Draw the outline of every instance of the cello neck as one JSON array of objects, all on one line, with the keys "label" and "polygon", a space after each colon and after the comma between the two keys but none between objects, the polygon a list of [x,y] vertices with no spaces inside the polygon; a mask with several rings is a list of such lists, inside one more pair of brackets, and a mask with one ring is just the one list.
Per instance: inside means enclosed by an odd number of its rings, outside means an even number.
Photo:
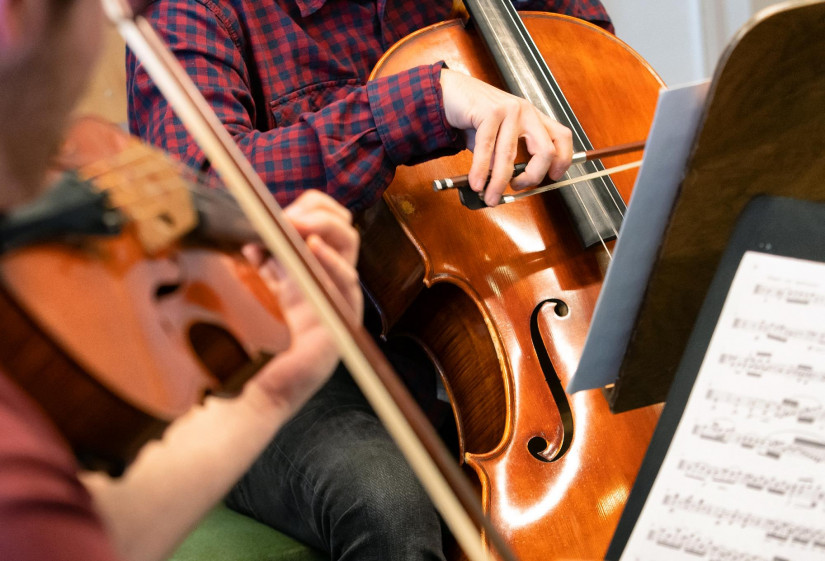
[{"label": "cello neck", "polygon": [[[553,118],[569,127],[578,123],[572,110],[564,98],[556,81],[520,17],[509,0],[465,0],[465,4],[475,27],[494,61],[502,78],[510,93],[524,98]],[[574,150],[579,151],[593,148],[576,145]]]},{"label": "cello neck", "polygon": [[[550,117],[568,127],[573,132],[573,147],[576,152],[592,150],[592,145],[549,67],[510,0],[463,0],[472,22],[495,63],[503,81],[510,93],[526,99]],[[575,190],[562,190],[562,196],[570,212],[577,231],[584,245],[588,247],[616,237],[625,209],[625,205],[609,177],[589,182]],[[604,168],[596,161],[571,166],[568,176],[575,177],[600,171]]]}]

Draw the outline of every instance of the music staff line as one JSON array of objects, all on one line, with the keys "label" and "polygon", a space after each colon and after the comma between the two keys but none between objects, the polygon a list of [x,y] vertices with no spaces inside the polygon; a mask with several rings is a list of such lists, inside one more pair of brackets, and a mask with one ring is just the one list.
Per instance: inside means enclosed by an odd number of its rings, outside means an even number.
[{"label": "music staff line", "polygon": [[780,285],[772,286],[768,284],[758,283],[754,288],[753,294],[766,300],[768,299],[775,300],[790,304],[802,306],[825,306],[825,293],[808,288],[787,288]]},{"label": "music staff line", "polygon": [[715,523],[733,526],[746,530],[754,530],[764,534],[765,539],[775,543],[794,547],[800,550],[807,550],[825,553],[825,528],[812,525],[793,524],[781,519],[762,515],[751,512],[710,503],[691,495],[683,496],[677,493],[668,493],[663,498],[662,504],[672,511],[682,511],[696,515],[711,518]]},{"label": "music staff line", "polygon": [[[758,553],[754,553],[720,544],[711,538],[695,532],[687,532],[678,527],[654,526],[647,532],[646,539],[660,547],[667,548],[670,552],[681,551],[693,557],[703,558],[707,561],[788,561],[784,558],[779,558],[773,555],[765,555]],[[663,557],[656,557],[657,561],[668,556]],[[638,556],[634,561],[642,561]]]},{"label": "music staff line", "polygon": [[737,432],[733,422],[727,419],[717,419],[707,423],[697,423],[693,425],[692,433],[705,440],[727,445],[737,445],[743,449],[768,458],[778,459],[786,455],[793,455],[817,463],[825,462],[825,442],[816,436],[810,436],[790,431],[785,431],[772,435],[762,435]]},{"label": "music staff line", "polygon": [[719,364],[741,374],[752,377],[759,378],[769,375],[789,378],[801,383],[825,383],[825,371],[817,370],[814,366],[807,364],[796,364],[773,362],[771,353],[763,352],[753,355],[741,356],[723,352],[719,357]]},{"label": "music staff line", "polygon": [[749,472],[738,467],[728,467],[717,465],[702,461],[680,460],[676,469],[686,477],[704,483],[714,484],[724,488],[739,488],[755,493],[767,493],[775,497],[784,499],[785,503],[796,508],[825,510],[825,487],[815,483],[809,478],[800,478],[793,480],[774,475],[770,476]]},{"label": "music staff line", "polygon": [[732,329],[762,335],[771,341],[781,343],[796,342],[796,343],[813,345],[819,347],[810,349],[825,353],[825,332],[807,328],[792,328],[783,323],[772,322],[763,320],[754,320],[737,317],[732,321]]},{"label": "music staff line", "polygon": [[746,418],[756,417],[782,419],[792,418],[801,425],[815,425],[825,422],[825,407],[817,400],[806,396],[769,399],[744,395],[728,391],[722,391],[711,388],[705,392],[705,399],[715,406],[726,406],[730,413],[738,416],[742,414],[742,409]]}]

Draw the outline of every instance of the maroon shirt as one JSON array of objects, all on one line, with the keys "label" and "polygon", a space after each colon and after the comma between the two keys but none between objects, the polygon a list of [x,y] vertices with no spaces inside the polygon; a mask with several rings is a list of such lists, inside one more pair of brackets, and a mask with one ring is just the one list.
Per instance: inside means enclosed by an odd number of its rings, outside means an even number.
[{"label": "maroon shirt", "polygon": [[0,558],[12,561],[114,561],[121,559],[114,552],[100,520],[94,510],[90,495],[77,477],[77,467],[73,454],[43,412],[4,373],[0,372]]}]

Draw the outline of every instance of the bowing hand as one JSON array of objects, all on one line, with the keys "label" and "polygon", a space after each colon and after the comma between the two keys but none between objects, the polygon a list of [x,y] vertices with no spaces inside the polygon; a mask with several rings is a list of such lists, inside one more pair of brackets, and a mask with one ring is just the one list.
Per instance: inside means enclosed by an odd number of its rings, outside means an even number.
[{"label": "bowing hand", "polygon": [[[441,72],[441,84],[446,121],[453,127],[464,131],[468,148],[473,151],[473,161],[468,176],[470,187],[478,193],[486,189],[484,200],[488,206],[495,206],[509,183],[516,190],[538,185],[548,175],[555,180],[559,179],[570,166],[573,151],[571,131],[542,112],[526,100],[498,89],[472,77],[444,68]],[[519,139],[523,139],[530,157],[524,172],[513,179],[513,168],[518,149]]]}]

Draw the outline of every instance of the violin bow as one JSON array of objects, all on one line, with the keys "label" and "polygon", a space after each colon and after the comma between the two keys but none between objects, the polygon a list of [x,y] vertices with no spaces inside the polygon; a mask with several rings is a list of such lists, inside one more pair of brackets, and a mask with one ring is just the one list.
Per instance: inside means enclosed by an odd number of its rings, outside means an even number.
[{"label": "violin bow", "polygon": [[515,557],[483,512],[478,497],[422,412],[365,329],[355,322],[350,308],[284,215],[258,175],[180,64],[139,10],[147,1],[101,0],[107,16],[144,67],[184,125],[199,145],[259,235],[263,243],[293,277],[335,340],[343,361],[404,455],[463,550],[472,561],[487,561],[491,554],[484,545],[483,535],[487,538],[502,561],[516,561]]}]

